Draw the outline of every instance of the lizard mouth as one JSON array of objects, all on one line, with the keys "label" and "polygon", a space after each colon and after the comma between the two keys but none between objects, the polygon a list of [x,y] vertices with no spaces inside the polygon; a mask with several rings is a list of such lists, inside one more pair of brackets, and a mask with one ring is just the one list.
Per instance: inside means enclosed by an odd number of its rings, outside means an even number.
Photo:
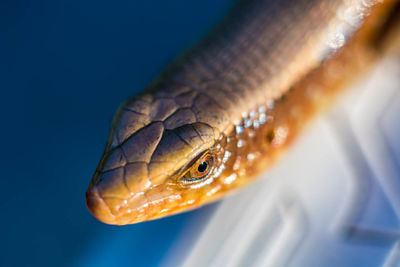
[{"label": "lizard mouth", "polygon": [[86,204],[89,210],[93,215],[95,217],[102,222],[108,224],[119,225],[123,225],[133,223],[137,223],[149,219],[149,204],[144,194],[138,194],[134,196],[129,199],[123,199],[115,197],[106,197],[101,196],[96,186],[92,186],[86,193]]},{"label": "lizard mouth", "polygon": [[91,184],[86,193],[86,204],[89,210],[97,219],[106,224],[121,225],[137,223],[144,221],[151,220],[174,214],[181,211],[183,209],[187,209],[189,205],[195,203],[190,201],[182,204],[181,196],[173,189],[163,185],[154,187],[149,190],[135,194],[131,193],[130,196],[125,199],[119,197],[113,196],[102,195],[99,189],[100,184]]}]

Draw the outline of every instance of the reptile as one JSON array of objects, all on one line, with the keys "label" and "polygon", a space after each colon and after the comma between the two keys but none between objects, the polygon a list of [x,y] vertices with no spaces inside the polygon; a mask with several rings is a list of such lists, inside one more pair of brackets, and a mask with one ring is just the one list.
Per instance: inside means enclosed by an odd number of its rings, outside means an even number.
[{"label": "reptile", "polygon": [[221,23],[198,44],[178,58],[147,88],[121,105],[113,120],[110,135],[103,154],[86,193],[86,203],[91,213],[99,220],[108,224],[123,225],[151,220],[194,209],[217,200],[247,185],[273,164],[301,131],[313,115],[333,99],[342,88],[377,58],[377,40],[382,39],[381,32],[396,1],[387,1],[383,4],[372,0],[241,0],[228,13]]}]

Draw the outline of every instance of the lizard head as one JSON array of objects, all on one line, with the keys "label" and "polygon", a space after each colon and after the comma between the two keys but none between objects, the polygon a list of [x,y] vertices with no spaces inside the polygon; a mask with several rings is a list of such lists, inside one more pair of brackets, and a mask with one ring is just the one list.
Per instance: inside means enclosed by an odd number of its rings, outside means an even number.
[{"label": "lizard head", "polygon": [[111,133],[104,152],[86,194],[86,203],[93,215],[101,221],[110,224],[129,224],[162,217],[197,207],[214,199],[221,187],[216,181],[225,166],[221,162],[224,156],[224,143],[226,139],[222,133],[221,128],[228,120],[224,116],[225,112],[221,110],[205,96],[184,87],[169,94],[155,95],[145,94],[127,101],[120,108],[116,115],[112,124]]}]

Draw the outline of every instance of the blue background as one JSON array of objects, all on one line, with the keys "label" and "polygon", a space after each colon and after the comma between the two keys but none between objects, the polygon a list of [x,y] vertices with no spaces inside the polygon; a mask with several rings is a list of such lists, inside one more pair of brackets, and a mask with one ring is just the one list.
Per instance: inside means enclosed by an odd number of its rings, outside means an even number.
[{"label": "blue background", "polygon": [[206,33],[221,17],[231,2],[227,0],[208,0],[196,1],[174,0],[128,1],[78,0],[37,1],[3,0],[0,4],[0,67],[1,89],[1,188],[0,201],[1,219],[0,266],[62,266],[66,265],[97,266],[125,266],[134,262],[136,266],[157,264],[164,257],[190,217],[200,213],[208,214],[207,209],[146,223],[124,227],[109,226],[96,221],[87,210],[84,201],[84,194],[104,147],[112,117],[120,103],[143,88],[176,56]]}]

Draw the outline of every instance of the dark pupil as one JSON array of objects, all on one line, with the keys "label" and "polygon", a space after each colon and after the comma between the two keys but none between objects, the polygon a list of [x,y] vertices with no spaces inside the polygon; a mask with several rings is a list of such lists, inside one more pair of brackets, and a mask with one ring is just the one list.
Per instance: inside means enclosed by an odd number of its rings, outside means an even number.
[{"label": "dark pupil", "polygon": [[198,172],[202,173],[203,172],[207,170],[208,164],[206,161],[202,162],[198,167]]}]

